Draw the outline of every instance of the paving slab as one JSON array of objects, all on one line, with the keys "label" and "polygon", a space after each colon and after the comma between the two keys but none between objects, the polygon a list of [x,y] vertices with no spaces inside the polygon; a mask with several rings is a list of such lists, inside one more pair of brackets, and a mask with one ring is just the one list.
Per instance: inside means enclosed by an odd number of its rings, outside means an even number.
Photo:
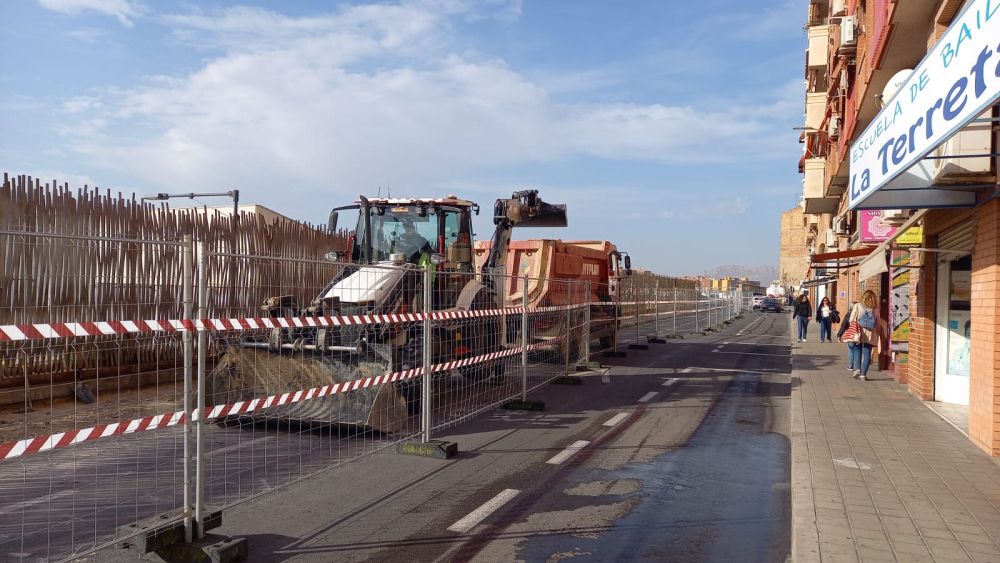
[{"label": "paving slab", "polygon": [[798,562],[871,561],[1000,561],[1000,464],[974,446],[954,423],[943,419],[885,372],[870,371],[868,382],[857,381],[847,370],[846,344],[813,342],[793,344],[792,401],[791,424],[793,560]]}]

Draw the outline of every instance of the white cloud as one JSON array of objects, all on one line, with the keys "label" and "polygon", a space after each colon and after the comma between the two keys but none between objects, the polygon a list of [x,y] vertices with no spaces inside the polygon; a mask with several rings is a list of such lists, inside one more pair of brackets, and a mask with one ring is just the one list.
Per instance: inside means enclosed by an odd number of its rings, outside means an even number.
[{"label": "white cloud", "polygon": [[[667,162],[729,163],[770,156],[788,140],[771,125],[774,115],[784,109],[785,88],[774,93],[775,101],[759,106],[700,108],[653,104],[559,104],[543,87],[501,61],[460,54],[453,35],[454,18],[511,17],[519,12],[520,2],[484,0],[476,4],[446,0],[419,1],[346,7],[332,14],[296,18],[257,8],[235,8],[219,12],[163,16],[183,40],[210,42],[225,52],[187,76],[159,77],[131,91],[109,93],[101,99],[79,98],[65,104],[82,122],[62,127],[77,149],[102,164],[148,182],[151,189],[165,185],[204,188],[239,187],[260,201],[279,200],[304,210],[322,200],[323,206],[389,184],[402,193],[436,193],[444,183],[492,167],[586,155],[610,159]],[[741,201],[719,209],[728,214],[742,213],[746,206]],[[127,132],[112,137],[108,130]]]},{"label": "white cloud", "polygon": [[719,199],[695,205],[691,210],[694,215],[705,217],[731,217],[744,214],[748,209],[748,204],[740,197],[728,199]]},{"label": "white cloud", "polygon": [[85,12],[95,12],[115,17],[125,27],[133,27],[132,20],[142,15],[140,4],[131,0],[37,0],[42,7],[56,12],[73,15]]}]

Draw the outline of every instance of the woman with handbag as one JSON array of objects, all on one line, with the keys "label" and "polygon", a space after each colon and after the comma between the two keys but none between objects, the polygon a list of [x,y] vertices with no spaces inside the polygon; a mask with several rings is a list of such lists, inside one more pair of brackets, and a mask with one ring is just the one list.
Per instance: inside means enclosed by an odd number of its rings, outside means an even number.
[{"label": "woman with handbag", "polygon": [[856,350],[859,344],[860,338],[860,328],[857,322],[863,311],[863,304],[855,302],[844,318],[837,335],[838,339],[842,342],[847,344],[848,348],[848,371],[854,373],[856,368],[860,368],[860,359],[856,364],[855,360]]},{"label": "woman with handbag", "polygon": [[853,376],[861,381],[867,381],[867,373],[871,363],[872,351],[877,339],[876,329],[878,322],[877,313],[878,299],[874,291],[868,290],[863,294],[862,303],[856,303],[845,321],[846,328],[842,327],[840,333],[842,341],[847,342],[850,354],[849,367],[854,372]]},{"label": "woman with handbag", "polygon": [[832,341],[832,325],[835,320],[836,310],[828,297],[823,297],[816,311],[816,322],[820,324],[820,343],[825,342]]}]

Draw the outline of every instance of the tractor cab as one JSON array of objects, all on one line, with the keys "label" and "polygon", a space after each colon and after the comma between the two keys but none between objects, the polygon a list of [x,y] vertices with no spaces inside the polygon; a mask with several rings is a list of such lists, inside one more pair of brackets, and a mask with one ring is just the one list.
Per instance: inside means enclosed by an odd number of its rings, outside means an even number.
[{"label": "tractor cab", "polygon": [[346,261],[362,265],[386,263],[424,265],[429,261],[439,265],[439,269],[472,273],[472,213],[479,213],[479,204],[450,195],[446,198],[431,199],[423,198],[387,198],[369,199],[362,197],[355,205],[339,208],[331,212],[330,228],[335,231],[338,212],[347,209],[358,210],[358,216],[354,232],[350,236],[343,256],[337,256]]}]

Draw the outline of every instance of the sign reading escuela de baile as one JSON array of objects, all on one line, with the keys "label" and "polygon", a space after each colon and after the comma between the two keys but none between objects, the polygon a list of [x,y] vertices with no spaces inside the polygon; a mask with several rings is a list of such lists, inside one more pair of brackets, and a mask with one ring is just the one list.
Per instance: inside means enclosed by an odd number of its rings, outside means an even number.
[{"label": "sign reading escuela de baile", "polygon": [[850,209],[855,209],[868,197],[936,148],[1000,98],[1000,0],[974,0],[953,22],[945,33],[873,121],[850,147]]}]

